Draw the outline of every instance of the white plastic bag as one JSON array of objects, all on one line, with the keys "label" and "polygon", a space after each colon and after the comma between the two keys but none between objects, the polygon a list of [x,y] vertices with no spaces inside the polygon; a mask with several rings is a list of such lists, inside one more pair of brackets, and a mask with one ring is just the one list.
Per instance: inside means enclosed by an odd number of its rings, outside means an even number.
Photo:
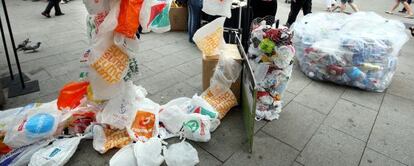
[{"label": "white plastic bag", "polygon": [[127,129],[128,133],[133,140],[136,141],[145,141],[153,137],[158,135],[159,121],[159,112],[160,108],[159,104],[158,104],[147,98],[145,98],[141,100],[138,100],[135,111],[133,115],[133,121],[131,121],[128,125]]},{"label": "white plastic bag", "polygon": [[212,122],[208,116],[207,116],[195,113],[191,113],[193,114],[187,114],[184,121],[183,126],[183,135],[184,137],[194,141],[203,142],[207,142],[211,139],[211,135],[210,133],[211,131],[216,129],[216,128],[219,124],[220,123],[218,119],[213,119]]},{"label": "white plastic bag", "polygon": [[96,14],[103,11],[109,10],[109,6],[110,0],[83,0],[83,4],[84,3],[87,10],[89,14]]},{"label": "white plastic bag", "polygon": [[160,122],[162,122],[166,129],[172,133],[174,134],[178,133],[181,129],[185,120],[185,118],[186,114],[177,106],[171,106],[165,108],[160,111]]},{"label": "white plastic bag", "polygon": [[134,144],[134,153],[137,160],[137,164],[140,166],[158,166],[162,164],[164,160],[164,158],[161,154],[163,148],[162,147],[162,143],[161,139],[154,137],[145,142],[146,143],[139,141],[138,142]]},{"label": "white plastic bag", "polygon": [[213,106],[212,106],[205,100],[201,97],[196,94],[192,98],[191,103],[193,107],[192,113],[199,113],[199,114],[208,116],[213,119],[217,119],[219,117],[219,113],[217,112]]},{"label": "white plastic bag", "polygon": [[109,150],[113,148],[121,148],[131,143],[132,141],[129,136],[126,130],[121,130],[111,129],[105,126],[97,125],[90,125],[87,129],[86,133],[92,133],[93,137],[93,148],[100,153],[103,154]]},{"label": "white plastic bag", "polygon": [[143,33],[147,33],[151,31],[151,30],[157,33],[162,33],[170,30],[169,11],[172,0],[144,0],[140,13],[140,21],[139,21],[141,25]]},{"label": "white plastic bag", "polygon": [[225,43],[223,36],[225,17],[220,17],[211,22],[197,30],[194,35],[193,38],[198,48],[200,49],[204,56],[211,56],[218,55],[220,54],[220,50],[224,47]]},{"label": "white plastic bag", "polygon": [[18,155],[15,160],[13,160],[10,164],[10,166],[24,166],[28,165],[31,159],[31,158],[35,152],[36,152],[40,149],[48,145],[52,140],[44,140],[46,141],[37,142],[28,146],[25,150]]},{"label": "white plastic bag", "polygon": [[119,129],[124,129],[127,125],[131,124],[132,120],[133,120],[136,108],[135,103],[136,105],[136,92],[134,86],[136,86],[131,83],[133,82],[128,82],[123,90],[120,91],[122,92],[115,97],[110,100],[109,101],[105,107],[100,115],[99,121],[97,122],[108,124]]},{"label": "white plastic bag", "polygon": [[35,153],[33,155],[30,161],[29,166],[42,166],[46,165],[63,166],[73,155],[75,153],[78,146],[80,142],[83,137],[75,137],[71,138],[65,138],[54,141],[52,145],[46,147],[39,150]]},{"label": "white plastic bag", "polygon": [[116,153],[113,155],[109,162],[109,165],[112,166],[138,166],[137,161],[134,155],[134,144],[130,144],[122,148]]},{"label": "white plastic bag", "polygon": [[165,160],[167,165],[170,166],[193,166],[199,163],[198,153],[194,147],[186,141],[182,141],[182,142],[174,144],[168,147],[168,149],[164,151]]},{"label": "white plastic bag", "polygon": [[26,145],[51,137],[55,132],[59,124],[61,115],[57,107],[56,100],[49,103],[46,103],[34,108],[27,109],[23,109],[16,114],[8,127],[6,135],[3,141],[4,143],[13,148],[17,148]]},{"label": "white plastic bag", "polygon": [[203,0],[203,6],[202,11],[206,13],[207,14],[215,16],[215,15],[224,16],[228,18],[231,18],[231,8],[233,0]]}]

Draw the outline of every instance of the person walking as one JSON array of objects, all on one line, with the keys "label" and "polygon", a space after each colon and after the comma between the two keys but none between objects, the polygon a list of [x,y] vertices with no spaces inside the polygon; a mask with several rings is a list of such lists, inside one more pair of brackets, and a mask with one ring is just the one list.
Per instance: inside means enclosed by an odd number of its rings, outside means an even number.
[{"label": "person walking", "polygon": [[63,13],[62,13],[59,5],[60,1],[61,0],[49,0],[49,2],[45,9],[41,14],[46,17],[49,18],[51,17],[50,14],[52,8],[54,7],[55,11],[55,16],[60,16],[65,14]]},{"label": "person walking", "polygon": [[[398,12],[402,13],[406,13],[407,11],[405,7],[403,7],[401,11]],[[412,2],[412,0],[407,0],[407,2],[410,6]]]},{"label": "person walking", "polygon": [[200,28],[201,24],[201,18],[203,1],[201,0],[189,0],[187,1],[188,9],[188,26],[189,42],[194,43],[193,39],[192,39],[196,31]]},{"label": "person walking", "polygon": [[303,14],[306,15],[310,13],[311,13],[312,5],[312,0],[291,0],[291,4],[290,11],[286,25],[288,27],[290,27],[296,20],[297,16],[302,8],[303,11]]},{"label": "person walking", "polygon": [[263,17],[265,17],[269,15],[274,16],[276,15],[277,11],[277,0],[254,0],[250,2],[252,3],[251,4],[253,11],[254,18]]},{"label": "person walking", "polygon": [[395,0],[395,4],[394,5],[391,9],[391,10],[385,12],[388,14],[393,14],[394,11],[399,5],[401,2],[404,6],[404,7],[407,11],[407,15],[403,17],[410,18],[414,17],[414,14],[410,6],[407,2],[407,0]]},{"label": "person walking", "polygon": [[353,0],[341,0],[341,7],[340,5],[341,12],[344,12],[346,8],[346,3],[348,3],[350,5],[354,12],[358,12],[359,10],[356,4],[354,4]]}]

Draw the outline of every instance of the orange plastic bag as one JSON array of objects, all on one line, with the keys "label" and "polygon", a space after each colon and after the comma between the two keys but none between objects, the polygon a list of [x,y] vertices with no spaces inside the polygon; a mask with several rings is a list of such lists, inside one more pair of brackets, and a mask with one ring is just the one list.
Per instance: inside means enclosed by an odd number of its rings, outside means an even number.
[{"label": "orange plastic bag", "polygon": [[131,38],[135,38],[135,35],[139,25],[139,16],[143,0],[121,0],[120,8],[120,12],[118,18],[118,24],[115,30],[117,32],[124,34],[126,37]]},{"label": "orange plastic bag", "polygon": [[87,92],[87,88],[89,84],[89,82],[84,81],[82,82],[72,82],[67,84],[61,89],[57,102],[58,109],[61,110],[67,108],[73,109],[77,107],[80,103],[81,99],[85,96]]},{"label": "orange plastic bag", "polygon": [[6,154],[12,150],[10,147],[3,143],[3,140],[5,133],[0,132],[0,156]]}]

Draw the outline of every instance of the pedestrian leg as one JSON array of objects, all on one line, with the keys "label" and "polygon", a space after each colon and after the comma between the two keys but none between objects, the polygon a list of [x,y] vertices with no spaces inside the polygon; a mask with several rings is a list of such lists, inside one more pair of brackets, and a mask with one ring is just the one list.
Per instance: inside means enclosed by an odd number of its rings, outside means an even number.
[{"label": "pedestrian leg", "polygon": [[407,11],[407,13],[408,13],[406,17],[410,17],[414,16],[413,12],[410,6],[407,2],[403,2],[404,7]]},{"label": "pedestrian leg", "polygon": [[302,7],[303,13],[305,15],[309,14],[310,12],[311,14],[312,6],[312,0],[305,0]]},{"label": "pedestrian leg", "polygon": [[303,2],[302,1],[304,0],[292,0],[291,2],[291,6],[290,11],[286,25],[289,26],[293,24],[296,20],[297,16],[299,12],[302,7]]},{"label": "pedestrian leg", "polygon": [[349,3],[349,4],[354,11],[355,12],[359,12],[359,10],[357,6],[355,6],[357,5],[353,3]]}]

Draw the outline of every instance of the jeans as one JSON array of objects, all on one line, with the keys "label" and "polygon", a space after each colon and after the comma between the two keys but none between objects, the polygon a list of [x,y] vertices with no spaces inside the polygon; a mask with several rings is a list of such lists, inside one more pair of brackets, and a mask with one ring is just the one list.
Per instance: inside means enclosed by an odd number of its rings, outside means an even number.
[{"label": "jeans", "polygon": [[312,1],[310,0],[297,0],[295,1],[291,1],[291,7],[287,23],[289,26],[293,24],[296,20],[297,16],[302,8],[303,11],[303,14],[306,15],[310,13],[311,13],[312,5]]},{"label": "jeans", "polygon": [[60,9],[59,2],[60,4],[60,0],[49,0],[49,2],[44,12],[45,13],[50,14],[51,9],[54,7],[55,9],[55,14],[59,14],[62,13]]},{"label": "jeans", "polygon": [[194,33],[200,28],[201,24],[201,18],[202,0],[188,0],[187,5],[188,3],[188,28],[189,40],[190,42],[194,42],[192,38],[193,38]]}]

